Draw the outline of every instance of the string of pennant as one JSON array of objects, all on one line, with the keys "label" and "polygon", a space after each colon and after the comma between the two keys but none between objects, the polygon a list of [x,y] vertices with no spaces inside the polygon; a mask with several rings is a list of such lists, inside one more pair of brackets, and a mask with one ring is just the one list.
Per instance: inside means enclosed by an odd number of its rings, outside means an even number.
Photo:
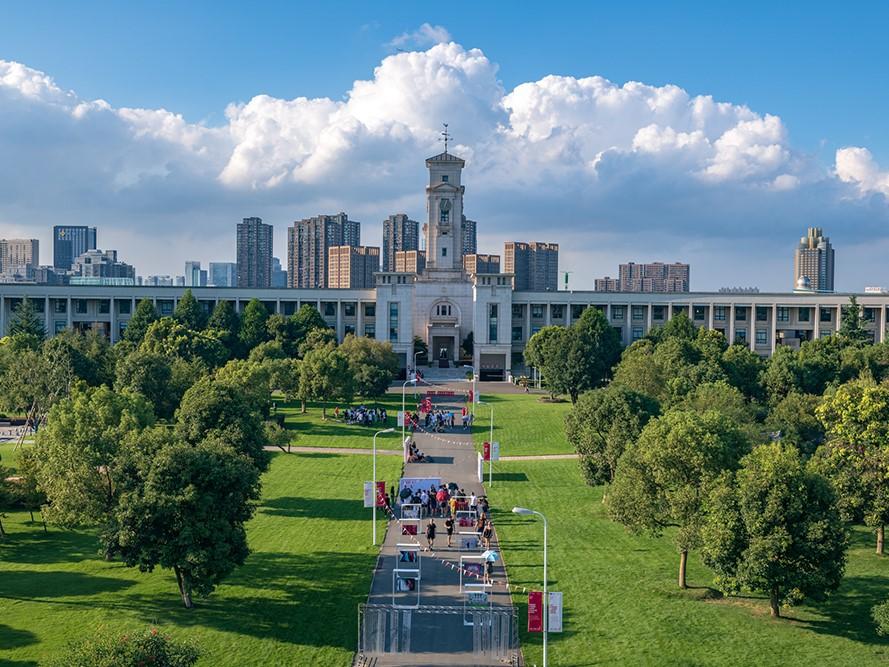
[{"label": "string of pennant", "polygon": [[[406,537],[424,552],[428,552],[429,556],[437,560],[445,566],[454,571],[462,572],[464,576],[482,579],[483,577],[477,573],[460,567],[459,565],[448,560],[440,557],[431,549],[427,546],[420,543],[416,536],[408,534],[402,536]],[[492,585],[501,585],[505,587],[507,591],[527,593],[527,588],[512,584],[506,581],[496,581],[492,580]],[[396,521],[400,526],[401,520],[390,507],[384,505],[384,508],[392,520]]]}]

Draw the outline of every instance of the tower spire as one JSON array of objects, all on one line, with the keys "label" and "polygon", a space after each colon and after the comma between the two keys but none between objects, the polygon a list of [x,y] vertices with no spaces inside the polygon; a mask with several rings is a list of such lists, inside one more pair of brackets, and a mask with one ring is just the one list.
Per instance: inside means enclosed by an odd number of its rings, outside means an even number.
[{"label": "tower spire", "polygon": [[442,140],[444,143],[444,153],[447,154],[448,148],[448,143],[451,136],[448,130],[448,123],[443,123],[444,130],[441,133]]}]

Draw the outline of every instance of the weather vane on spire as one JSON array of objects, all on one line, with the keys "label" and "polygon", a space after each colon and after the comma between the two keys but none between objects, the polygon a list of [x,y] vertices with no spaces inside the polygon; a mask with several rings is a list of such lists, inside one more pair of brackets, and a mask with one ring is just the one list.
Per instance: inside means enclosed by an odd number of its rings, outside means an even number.
[{"label": "weather vane on spire", "polygon": [[444,153],[447,154],[448,146],[448,142],[451,137],[448,130],[448,123],[443,123],[444,130],[441,133],[442,139],[441,139],[444,143]]}]

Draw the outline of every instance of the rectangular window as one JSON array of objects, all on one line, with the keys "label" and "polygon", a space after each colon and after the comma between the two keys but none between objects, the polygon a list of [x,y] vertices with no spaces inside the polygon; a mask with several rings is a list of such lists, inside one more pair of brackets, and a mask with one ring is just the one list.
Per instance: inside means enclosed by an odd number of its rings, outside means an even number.
[{"label": "rectangular window", "polygon": [[756,306],[756,322],[768,322],[768,307]]},{"label": "rectangular window", "polygon": [[803,322],[810,322],[810,309],[807,307],[799,307],[798,310],[798,321]]},{"label": "rectangular window", "polygon": [[828,322],[828,323],[832,321],[832,309],[826,308],[821,308],[820,311],[820,322]]},{"label": "rectangular window", "polygon": [[632,340],[637,341],[643,337],[643,327],[632,327]]},{"label": "rectangular window", "polygon": [[747,321],[747,315],[746,308],[742,307],[735,307],[735,321]]},{"label": "rectangular window", "polygon": [[442,257],[446,257],[447,255],[447,247],[442,247]]},{"label": "rectangular window", "polygon": [[119,314],[126,315],[131,314],[132,302],[129,300],[118,300],[119,306]]},{"label": "rectangular window", "polygon": [[364,336],[368,338],[375,338],[375,324],[365,324],[364,329]]},{"label": "rectangular window", "polygon": [[523,313],[521,304],[513,304],[511,310],[513,318],[521,318]]},{"label": "rectangular window", "polygon": [[101,314],[108,314],[110,311],[110,300],[104,299],[98,300],[98,312]]},{"label": "rectangular window", "polygon": [[522,342],[523,336],[523,326],[512,326],[512,342]]},{"label": "rectangular window", "polygon": [[756,345],[767,345],[767,330],[763,329],[756,329]]},{"label": "rectangular window", "polygon": [[735,340],[734,342],[738,343],[745,344],[747,339],[746,333],[746,329],[736,329],[735,334]]},{"label": "rectangular window", "polygon": [[632,306],[632,319],[635,321],[644,319],[644,306]]},{"label": "rectangular window", "polygon": [[352,325],[344,325],[344,336],[350,334],[355,334],[355,327]]},{"label": "rectangular window", "polygon": [[78,314],[87,314],[87,299],[74,299],[74,312]]},{"label": "rectangular window", "polygon": [[789,307],[777,307],[777,322],[789,322],[790,316],[790,311]]},{"label": "rectangular window", "polygon": [[875,308],[863,308],[863,319],[866,321],[874,321],[875,317]]},{"label": "rectangular window", "polygon": [[531,335],[533,335],[537,333],[543,328],[539,325],[532,325],[531,330]]},{"label": "rectangular window", "polygon": [[398,332],[399,306],[397,302],[393,302],[389,304],[389,340],[395,343],[398,339]]},{"label": "rectangular window", "polygon": [[696,305],[693,309],[694,316],[694,320],[699,321],[703,321],[705,317],[705,307]]},{"label": "rectangular window", "polygon": [[498,317],[498,304],[493,303],[489,305],[489,334],[488,338],[490,343],[497,343]]},{"label": "rectangular window", "polygon": [[611,309],[612,320],[624,320],[624,306],[620,305],[614,305]]},{"label": "rectangular window", "polygon": [[375,317],[375,303],[365,304],[364,308],[365,316],[368,317]]},{"label": "rectangular window", "polygon": [[540,304],[536,304],[531,306],[531,314],[532,318],[537,319],[542,319],[544,315],[544,306]]},{"label": "rectangular window", "polygon": [[54,325],[55,333],[58,334],[64,331],[67,327],[67,322],[64,320],[55,320]]},{"label": "rectangular window", "polygon": [[324,316],[336,316],[336,303],[332,302],[324,302]]},{"label": "rectangular window", "polygon": [[449,176],[447,175],[442,175],[441,178],[441,182],[446,183],[448,182],[449,178]]},{"label": "rectangular window", "polygon": [[554,319],[560,320],[564,318],[564,306],[561,304],[551,305],[551,317]]},{"label": "rectangular window", "polygon": [[719,321],[724,321],[726,318],[725,310],[725,306],[714,306],[714,320]]},{"label": "rectangular window", "polygon": [[172,315],[173,311],[173,300],[159,300],[157,303],[159,313],[163,316],[167,316]]},{"label": "rectangular window", "polygon": [[[653,319],[656,320],[661,320],[661,321],[665,319],[665,306],[653,306]],[[702,314],[701,319],[704,318]]]},{"label": "rectangular window", "polygon": [[56,299],[54,303],[54,312],[57,314],[65,314],[67,310],[67,302],[64,300],[60,300]]},{"label": "rectangular window", "polygon": [[354,317],[356,312],[356,308],[354,303],[344,303],[344,315],[347,317]]},{"label": "rectangular window", "polygon": [[587,306],[582,304],[571,304],[571,313],[572,321],[579,319],[582,315]]}]

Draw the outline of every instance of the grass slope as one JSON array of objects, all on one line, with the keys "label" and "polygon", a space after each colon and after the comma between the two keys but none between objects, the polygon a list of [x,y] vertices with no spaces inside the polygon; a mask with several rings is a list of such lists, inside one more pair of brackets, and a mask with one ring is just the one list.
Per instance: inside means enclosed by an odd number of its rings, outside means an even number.
[{"label": "grass slope", "polygon": [[[550,635],[550,663],[561,665],[847,665],[884,664],[889,658],[889,640],[876,636],[869,616],[871,606],[889,595],[889,565],[873,554],[873,537],[864,530],[855,529],[845,577],[840,591],[826,603],[783,610],[787,618],[770,620],[766,600],[756,596],[720,599],[709,588],[713,579],[696,554],[690,556],[688,577],[692,590],[680,591],[676,584],[678,557],[668,535],[658,539],[630,536],[623,527],[608,520],[601,502],[602,489],[585,486],[574,461],[502,462],[490,495],[494,508],[502,508],[496,518],[504,556],[512,583],[540,589],[542,578],[542,521],[510,514],[507,509],[519,504],[545,513],[549,522],[549,588],[565,593],[565,633]],[[541,663],[541,634],[526,634],[527,596],[515,595],[522,631],[521,639],[528,665]]]},{"label": "grass slope", "polygon": [[[276,454],[270,470],[264,477],[264,498],[247,530],[252,551],[245,566],[239,569],[208,599],[199,599],[193,611],[182,609],[172,573],[162,570],[146,573],[96,558],[96,540],[92,533],[52,529],[45,535],[39,524],[29,525],[27,513],[11,513],[4,524],[11,535],[0,544],[0,664],[21,667],[58,656],[69,642],[100,632],[122,633],[156,624],[177,637],[190,637],[202,645],[201,665],[348,665],[355,646],[357,604],[366,599],[378,548],[371,547],[371,510],[361,507],[361,485],[371,474],[369,458],[320,454]],[[400,461],[387,457],[378,458],[379,476],[388,482],[400,474]],[[380,520],[378,529],[382,536],[386,523]]]},{"label": "grass slope", "polygon": [[[493,407],[494,421],[493,439],[500,442],[500,452],[502,456],[557,454],[575,453],[564,434],[564,420],[571,407],[570,401],[553,403],[541,401],[541,395],[519,393],[515,394],[481,394],[481,400]],[[477,444],[489,439],[490,407],[484,404],[476,406],[474,437]]]},{"label": "grass slope", "polygon": [[[373,445],[373,436],[375,432],[389,427],[396,428],[396,433],[380,435],[377,439],[377,447],[381,449],[400,449],[400,430],[397,426],[397,413],[401,408],[401,393],[397,395],[389,394],[379,399],[362,403],[369,407],[386,408],[388,415],[387,424],[376,424],[371,426],[349,425],[340,420],[334,419],[334,403],[327,404],[327,420],[323,419],[321,404],[313,403],[308,404],[306,414],[301,414],[301,406],[299,402],[276,401],[278,413],[283,413],[285,417],[285,428],[293,434],[292,444],[297,446],[318,447],[336,447],[362,449],[371,449]],[[406,402],[409,408],[412,399],[409,394]],[[361,402],[355,402],[353,406],[361,405]],[[340,405],[341,410],[347,406]]]}]

